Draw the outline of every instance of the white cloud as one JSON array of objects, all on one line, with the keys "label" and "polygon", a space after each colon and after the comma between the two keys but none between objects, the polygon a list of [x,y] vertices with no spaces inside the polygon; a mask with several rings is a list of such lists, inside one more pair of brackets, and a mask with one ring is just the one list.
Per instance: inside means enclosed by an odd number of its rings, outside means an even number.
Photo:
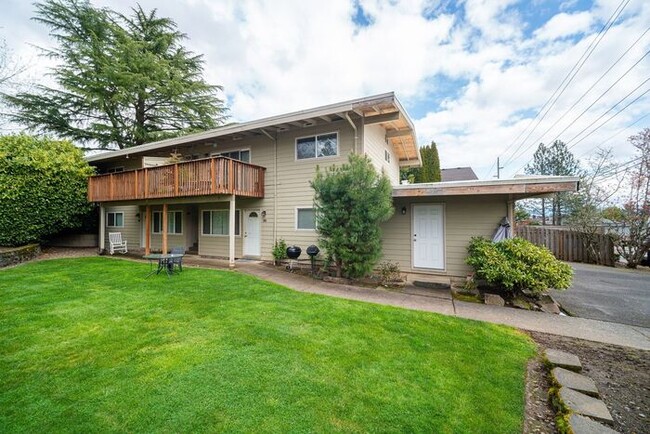
[{"label": "white cloud", "polygon": [[[373,24],[364,28],[353,24],[354,0],[321,2],[301,0],[268,1],[262,0],[185,0],[173,1],[141,0],[143,9],[158,8],[160,15],[172,17],[189,37],[188,47],[205,55],[207,81],[223,85],[234,120],[247,120],[371,94],[394,90],[412,114],[417,113],[415,122],[421,144],[436,140],[444,166],[472,165],[482,177],[499,154],[505,161],[515,147],[504,153],[506,147],[529,124],[533,115],[547,100],[617,6],[620,0],[595,0],[591,10],[576,10],[576,4],[567,3],[544,23],[533,24],[527,19],[537,6],[521,0],[494,1],[466,0],[454,5],[442,0],[361,0],[361,5]],[[556,105],[523,146],[531,148],[504,170],[510,175],[532,155],[537,137],[557,120],[646,27],[650,19],[650,3],[634,1],[629,4],[617,25],[612,28]],[[17,53],[32,56],[34,52],[27,43],[48,44],[47,31],[29,19],[34,8],[18,0],[9,0],[11,16],[0,30]],[[650,74],[648,58],[561,137],[569,140]],[[550,141],[649,48],[649,35],[563,120],[539,140]],[[582,154],[650,109],[649,101],[639,102],[574,149]],[[617,153],[621,158],[630,154],[632,148],[624,142],[625,137],[644,125],[638,125],[611,141],[622,145]],[[95,4],[104,5],[125,12],[134,4],[129,0],[94,0]],[[41,76],[47,64],[40,59],[31,72]]]}]

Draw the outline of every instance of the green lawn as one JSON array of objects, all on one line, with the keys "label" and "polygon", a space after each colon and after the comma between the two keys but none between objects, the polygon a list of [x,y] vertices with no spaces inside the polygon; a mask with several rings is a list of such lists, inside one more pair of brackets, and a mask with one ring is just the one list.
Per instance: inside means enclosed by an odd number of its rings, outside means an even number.
[{"label": "green lawn", "polygon": [[520,433],[523,419],[525,362],[534,354],[534,345],[520,333],[507,328],[432,314],[301,293],[235,272],[189,269],[171,279],[161,275],[144,279],[149,265],[111,258],[82,258],[38,262],[0,271],[0,432],[21,432],[355,432]]}]

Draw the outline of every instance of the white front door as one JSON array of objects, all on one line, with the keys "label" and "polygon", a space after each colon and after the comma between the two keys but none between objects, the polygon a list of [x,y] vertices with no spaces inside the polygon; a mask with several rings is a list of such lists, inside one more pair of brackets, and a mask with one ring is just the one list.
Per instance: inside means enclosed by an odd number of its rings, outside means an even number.
[{"label": "white front door", "polygon": [[413,251],[413,267],[418,268],[444,269],[444,209],[442,204],[423,204],[413,206],[413,231],[412,235]]},{"label": "white front door", "polygon": [[248,210],[245,212],[244,233],[243,256],[253,256],[258,257],[261,255],[260,236],[260,221],[261,219],[259,210]]}]

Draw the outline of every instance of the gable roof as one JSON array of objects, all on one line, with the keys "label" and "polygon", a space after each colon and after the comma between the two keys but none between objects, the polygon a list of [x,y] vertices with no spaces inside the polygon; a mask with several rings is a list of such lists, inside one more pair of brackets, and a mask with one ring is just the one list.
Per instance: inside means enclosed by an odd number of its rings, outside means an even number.
[{"label": "gable roof", "polygon": [[471,167],[458,167],[454,168],[441,169],[441,181],[443,182],[454,181],[473,180],[479,179]]},{"label": "gable roof", "polygon": [[385,128],[387,141],[392,144],[398,157],[400,166],[415,166],[421,163],[413,122],[393,92],[382,94],[361,98],[241,123],[237,123],[198,133],[160,141],[120,150],[101,153],[85,157],[88,162],[97,162],[135,154],[143,154],[147,152],[187,144],[205,142],[218,138],[229,136],[240,139],[249,136],[271,136],[276,133],[309,126],[322,125],[341,120],[348,122],[361,120],[362,125],[378,124]]}]

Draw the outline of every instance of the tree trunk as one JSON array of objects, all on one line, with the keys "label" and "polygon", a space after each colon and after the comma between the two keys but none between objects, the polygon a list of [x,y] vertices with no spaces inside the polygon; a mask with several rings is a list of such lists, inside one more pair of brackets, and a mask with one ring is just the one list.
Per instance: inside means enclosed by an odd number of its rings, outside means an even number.
[{"label": "tree trunk", "polygon": [[542,198],[542,225],[546,225],[546,219],[545,200],[546,199]]},{"label": "tree trunk", "polygon": [[136,104],[136,114],[135,112],[136,122],[134,140],[135,145],[137,146],[145,143],[145,100],[143,95],[139,95],[138,100]]}]

